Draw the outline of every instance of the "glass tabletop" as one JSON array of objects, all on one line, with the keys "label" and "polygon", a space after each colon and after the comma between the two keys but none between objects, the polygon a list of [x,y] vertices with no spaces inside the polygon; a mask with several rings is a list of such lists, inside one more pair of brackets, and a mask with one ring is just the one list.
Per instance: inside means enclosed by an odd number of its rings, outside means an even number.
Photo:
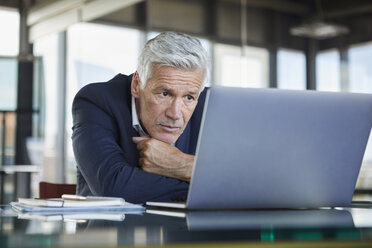
[{"label": "glass tabletop", "polygon": [[261,210],[239,211],[193,211],[187,212],[166,210],[157,208],[148,209],[144,212],[130,213],[98,213],[54,215],[41,215],[17,214],[8,207],[3,206],[0,221],[1,232],[0,237],[0,247],[70,247],[74,246],[85,247],[104,247],[148,245],[169,245],[192,244],[207,245],[237,244],[243,242],[247,245],[268,244],[272,245],[284,243],[288,246],[305,247],[310,241],[313,246],[337,245],[344,246],[357,246],[372,245],[372,209],[366,208],[353,208],[290,210]]}]

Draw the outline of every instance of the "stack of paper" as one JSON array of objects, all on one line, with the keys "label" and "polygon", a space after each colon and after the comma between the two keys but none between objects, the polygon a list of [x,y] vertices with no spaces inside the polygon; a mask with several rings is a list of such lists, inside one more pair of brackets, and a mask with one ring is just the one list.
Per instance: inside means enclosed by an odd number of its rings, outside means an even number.
[{"label": "stack of paper", "polygon": [[32,198],[19,198],[18,202],[10,202],[11,206],[17,211],[21,213],[27,213],[31,212],[33,213],[54,214],[70,212],[91,212],[119,212],[117,211],[128,213],[143,212],[145,208],[141,205],[133,204],[124,201],[124,199],[115,197],[96,197],[90,196],[86,197],[71,195],[63,195],[62,198],[52,198],[48,199]]},{"label": "stack of paper", "polygon": [[[100,220],[119,221],[123,221],[125,218],[125,214],[129,214],[126,211],[125,213],[118,211],[112,212],[71,212],[60,214],[43,214],[31,212],[21,213],[17,214],[19,219],[38,220],[47,222],[60,221],[71,221],[84,222],[88,220]],[[143,212],[134,212],[134,214],[140,214]]]}]

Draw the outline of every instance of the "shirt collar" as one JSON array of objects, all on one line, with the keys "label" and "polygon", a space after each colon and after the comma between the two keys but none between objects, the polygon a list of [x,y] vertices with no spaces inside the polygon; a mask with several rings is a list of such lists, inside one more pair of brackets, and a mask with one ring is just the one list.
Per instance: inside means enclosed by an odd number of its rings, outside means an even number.
[{"label": "shirt collar", "polygon": [[144,130],[141,125],[138,118],[136,108],[135,102],[135,98],[132,96],[131,100],[132,116],[132,125],[134,129],[138,132],[140,136],[149,136]]}]

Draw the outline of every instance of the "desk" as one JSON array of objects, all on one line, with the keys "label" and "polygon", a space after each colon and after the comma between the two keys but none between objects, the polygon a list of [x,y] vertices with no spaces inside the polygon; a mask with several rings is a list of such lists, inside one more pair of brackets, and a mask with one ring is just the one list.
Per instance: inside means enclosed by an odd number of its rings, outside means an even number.
[{"label": "desk", "polygon": [[372,247],[372,209],[353,208],[349,209],[292,210],[260,211],[206,212],[190,212],[183,216],[175,217],[147,213],[139,214],[126,214],[124,221],[92,220],[79,222],[75,221],[47,221],[19,219],[4,205],[0,222],[1,231],[0,240],[0,247],[107,247],[147,245],[156,246],[165,245],[187,247],[191,245],[197,246],[222,247],[310,247]]}]

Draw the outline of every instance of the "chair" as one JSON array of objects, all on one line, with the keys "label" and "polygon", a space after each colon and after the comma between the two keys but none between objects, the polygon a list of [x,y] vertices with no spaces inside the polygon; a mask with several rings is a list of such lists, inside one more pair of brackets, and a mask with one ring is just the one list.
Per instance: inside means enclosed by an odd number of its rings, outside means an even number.
[{"label": "chair", "polygon": [[42,198],[59,198],[64,194],[76,194],[76,184],[59,184],[44,182],[40,182],[39,185],[39,197]]}]

